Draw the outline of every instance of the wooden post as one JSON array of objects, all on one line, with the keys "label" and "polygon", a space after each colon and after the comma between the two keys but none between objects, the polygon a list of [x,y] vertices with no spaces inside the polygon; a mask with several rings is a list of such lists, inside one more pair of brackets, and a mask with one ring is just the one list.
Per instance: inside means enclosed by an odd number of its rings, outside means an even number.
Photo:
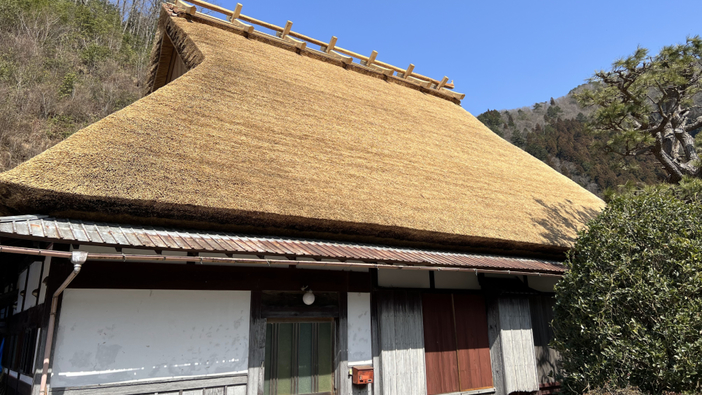
[{"label": "wooden post", "polygon": [[504,366],[502,358],[502,353],[499,312],[499,303],[496,297],[486,298],[486,304],[488,327],[488,335],[490,347],[490,354],[493,382],[495,389],[495,395],[506,395],[504,381]]},{"label": "wooden post", "polygon": [[413,70],[415,66],[412,64],[410,64],[407,68],[403,74],[403,78],[406,79],[411,75]]},{"label": "wooden post", "polygon": [[339,293],[339,316],[337,323],[336,340],[337,344],[336,363],[335,362],[337,393],[339,395],[352,395],[352,391],[351,380],[349,379],[348,356],[348,294],[346,290]]},{"label": "wooden post", "polygon": [[326,48],[325,52],[328,53],[330,53],[334,48],[337,41],[337,37],[333,35],[329,43]]},{"label": "wooden post", "polygon": [[248,375],[247,390],[246,395],[258,395],[263,394],[264,370],[266,333],[266,319],[262,317],[261,310],[261,291],[253,290],[251,294],[249,341]]},{"label": "wooden post", "polygon": [[378,53],[374,49],[371,54],[366,63],[367,64],[365,65],[370,67],[374,62],[376,58]]},{"label": "wooden post", "polygon": [[291,29],[293,23],[292,22],[288,20],[282,32],[280,37],[283,39],[288,35]]},{"label": "wooden post", "polygon": [[241,13],[242,7],[243,7],[241,3],[237,3],[235,9],[231,15],[227,16],[227,20],[230,22],[234,21],[234,20],[238,19]]},{"label": "wooden post", "polygon": [[443,78],[437,86],[436,89],[439,90],[445,86],[448,81],[448,78],[449,77],[445,76]]}]

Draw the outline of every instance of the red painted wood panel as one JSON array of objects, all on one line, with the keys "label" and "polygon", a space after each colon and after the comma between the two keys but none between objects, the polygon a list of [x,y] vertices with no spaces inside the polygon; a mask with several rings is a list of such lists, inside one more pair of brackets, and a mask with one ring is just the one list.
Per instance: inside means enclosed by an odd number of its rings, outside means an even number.
[{"label": "red painted wood panel", "polygon": [[459,390],[458,369],[456,350],[456,345],[451,294],[423,294],[422,300],[423,306],[423,314],[425,357],[428,395],[455,392]]},{"label": "red painted wood panel", "polygon": [[460,386],[460,391],[489,387],[493,387],[490,356],[485,302],[482,296],[477,295],[453,294],[457,337],[457,351],[459,368]]}]

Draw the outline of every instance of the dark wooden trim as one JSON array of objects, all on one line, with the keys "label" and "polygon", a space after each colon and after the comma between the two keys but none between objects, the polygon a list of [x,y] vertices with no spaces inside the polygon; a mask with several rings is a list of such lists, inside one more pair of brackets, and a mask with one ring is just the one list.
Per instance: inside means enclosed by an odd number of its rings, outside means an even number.
[{"label": "dark wooden trim", "polygon": [[377,287],[375,290],[380,292],[385,291],[398,291],[409,292],[432,293],[437,293],[460,294],[476,294],[483,295],[485,292],[481,289],[453,289],[433,288],[435,289],[427,288],[404,288],[382,287]]},{"label": "dark wooden trim", "polygon": [[335,367],[335,386],[337,395],[352,395],[351,382],[349,378],[348,367],[348,319],[347,315],[348,311],[348,292],[341,292],[339,296],[339,316],[336,322],[336,330]]},{"label": "dark wooden trim", "polygon": [[375,290],[379,288],[378,283],[378,269],[370,269],[369,271],[371,283],[371,290]]},{"label": "dark wooden trim", "polygon": [[26,383],[19,378],[21,373],[18,372],[18,377],[16,378],[12,377],[8,374],[5,375],[7,381],[6,388],[12,390],[17,395],[30,395],[32,392],[32,385]]},{"label": "dark wooden trim", "polygon": [[264,392],[263,383],[264,385],[264,377],[263,373],[265,356],[266,332],[266,319],[262,317],[261,312],[262,305],[261,298],[261,291],[251,291],[250,321],[249,340],[248,373],[247,395],[262,395]]},{"label": "dark wooden trim", "polygon": [[89,261],[84,266],[79,276],[71,283],[70,288],[142,289],[221,290],[265,290],[298,291],[305,285],[317,292],[371,292],[371,274],[367,272],[278,268],[205,265],[186,265],[155,263],[125,262],[105,262]]},{"label": "dark wooden trim", "polygon": [[340,309],[335,306],[331,307],[320,307],[308,309],[304,307],[282,307],[278,308],[272,307],[262,307],[261,314],[263,318],[275,318],[298,317],[307,317],[312,318],[321,317],[319,318],[328,317],[340,317]]},{"label": "dark wooden trim", "polygon": [[433,290],[434,289],[436,289],[435,284],[435,273],[434,271],[430,271],[429,274],[430,283],[430,287],[429,288]]},{"label": "dark wooden trim", "polygon": [[[372,365],[376,371],[372,385],[373,390],[372,395],[382,395],[381,375],[379,371],[380,367],[380,343],[379,320],[379,310],[378,306],[379,300],[378,296],[376,292],[372,292],[370,296],[371,330]],[[375,280],[374,289],[377,287],[377,268],[376,271],[373,276]]]},{"label": "dark wooden trim", "polygon": [[505,393],[503,356],[502,354],[501,339],[498,300],[496,297],[486,297],[486,307],[488,326],[488,336],[490,347],[491,367],[493,378],[493,383],[496,395],[508,395]]},{"label": "dark wooden trim", "polygon": [[234,374],[225,376],[185,378],[160,380],[145,382],[120,383],[114,384],[53,388],[50,394],[63,395],[123,395],[157,393],[184,390],[209,388],[214,387],[222,387],[246,385],[247,381],[247,374]]}]

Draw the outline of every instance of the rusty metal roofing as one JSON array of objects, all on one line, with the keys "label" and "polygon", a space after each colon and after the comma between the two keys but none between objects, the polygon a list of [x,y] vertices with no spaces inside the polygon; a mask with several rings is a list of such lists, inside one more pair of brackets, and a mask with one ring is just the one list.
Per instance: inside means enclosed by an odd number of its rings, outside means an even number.
[{"label": "rusty metal roofing", "polygon": [[78,220],[58,219],[45,216],[25,215],[0,218],[0,236],[30,238],[73,244],[87,244],[129,248],[144,248],[164,250],[266,255],[280,255],[288,257],[347,260],[404,264],[415,264],[483,269],[529,271],[547,273],[562,273],[566,268],[558,262],[491,255],[485,255],[390,247],[374,245],[263,236],[250,236],[227,233],[212,233],[127,225],[87,222]]}]

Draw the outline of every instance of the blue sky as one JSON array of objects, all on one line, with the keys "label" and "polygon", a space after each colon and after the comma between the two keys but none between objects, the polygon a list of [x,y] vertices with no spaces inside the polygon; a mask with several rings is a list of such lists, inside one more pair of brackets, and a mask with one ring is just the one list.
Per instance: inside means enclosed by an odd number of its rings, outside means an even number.
[{"label": "blue sky", "polygon": [[337,45],[362,54],[378,51],[378,59],[403,68],[413,62],[417,73],[440,79],[445,75],[454,80],[458,92],[467,93],[462,106],[475,115],[488,109],[511,109],[562,96],[600,69],[607,68],[618,58],[633,53],[637,46],[645,47],[655,53],[664,45],[684,42],[686,36],[701,34],[702,1],[647,1],[490,1],[347,1],[216,0],[217,4],[232,10],[238,1],[243,3],[243,14],[283,27],[288,19],[293,22],[293,30],[327,42],[333,35],[338,37]]}]

